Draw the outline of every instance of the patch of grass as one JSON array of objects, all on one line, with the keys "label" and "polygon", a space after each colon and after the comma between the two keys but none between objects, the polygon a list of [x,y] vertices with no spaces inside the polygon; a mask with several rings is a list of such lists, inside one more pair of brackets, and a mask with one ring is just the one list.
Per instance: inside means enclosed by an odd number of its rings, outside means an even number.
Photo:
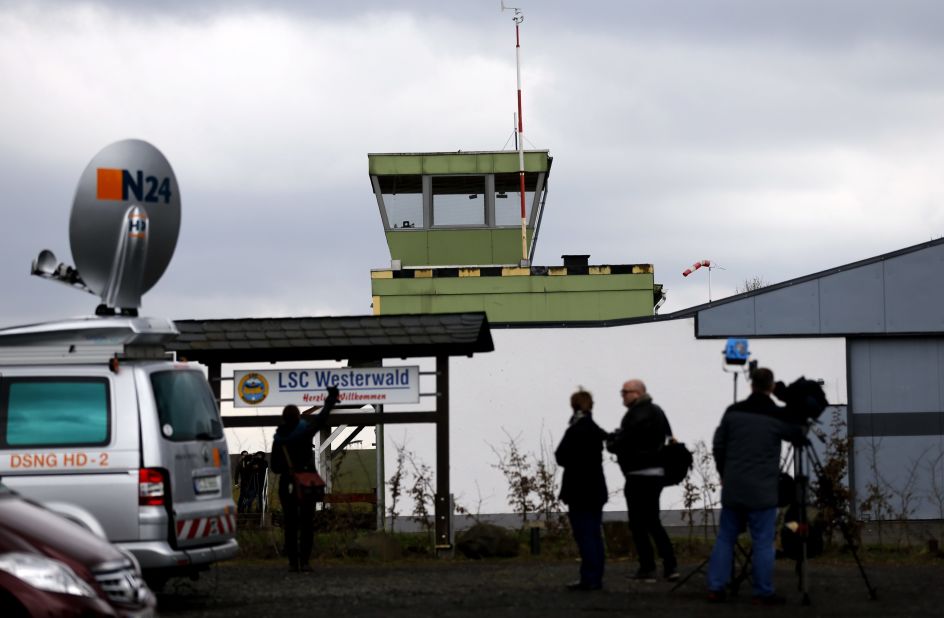
[{"label": "patch of grass", "polygon": [[240,528],[237,532],[237,538],[240,548],[239,559],[250,560],[263,560],[281,557],[283,544],[282,531],[278,528],[270,527],[268,528],[256,528],[252,529]]}]

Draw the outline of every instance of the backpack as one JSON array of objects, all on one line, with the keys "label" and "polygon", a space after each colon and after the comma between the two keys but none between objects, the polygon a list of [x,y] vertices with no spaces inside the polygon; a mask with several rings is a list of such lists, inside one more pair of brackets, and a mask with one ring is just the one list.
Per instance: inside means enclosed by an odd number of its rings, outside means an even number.
[{"label": "backpack", "polygon": [[693,465],[693,457],[691,453],[683,443],[679,442],[671,442],[663,447],[661,451],[662,462],[664,471],[663,484],[666,486],[678,485],[684,481]]}]

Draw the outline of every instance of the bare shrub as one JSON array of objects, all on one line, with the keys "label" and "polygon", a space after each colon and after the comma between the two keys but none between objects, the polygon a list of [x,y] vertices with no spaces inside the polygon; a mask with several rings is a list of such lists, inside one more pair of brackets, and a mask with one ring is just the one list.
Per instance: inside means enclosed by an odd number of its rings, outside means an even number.
[{"label": "bare shrub", "polygon": [[704,541],[709,542],[716,529],[716,510],[718,506],[718,491],[720,487],[720,481],[712,453],[705,441],[695,442],[692,453],[693,457],[693,465],[681,484],[683,505],[681,520],[687,524],[689,549],[694,547],[695,531],[697,526],[702,526]]},{"label": "bare shrub", "polygon": [[824,539],[828,545],[832,545],[835,531],[845,529],[853,538],[858,538],[858,526],[851,509],[852,493],[848,485],[848,467],[852,441],[848,434],[845,420],[837,407],[830,418],[828,433],[821,431],[817,432],[818,438],[824,442],[825,450],[822,468],[812,484],[813,501],[823,525]]},{"label": "bare shrub", "polygon": [[880,473],[878,464],[881,447],[881,439],[872,438],[868,443],[866,454],[871,477],[864,487],[864,496],[859,505],[859,511],[864,520],[875,521],[879,544],[883,544],[883,522],[891,518],[893,511],[888,484]]},{"label": "bare shrub", "polygon": [[742,293],[759,289],[771,285],[763,277],[755,275],[744,280],[741,285],[736,287],[735,293]]},{"label": "bare shrub", "polygon": [[539,453],[523,453],[517,442],[517,436],[511,436],[508,432],[503,430],[507,439],[500,448],[489,445],[499,461],[492,466],[502,471],[508,484],[508,498],[515,513],[521,516],[523,524],[527,523],[529,514],[533,514],[543,522],[549,533],[556,533],[566,528],[567,524],[559,496],[558,467],[552,453],[553,436],[542,431]]},{"label": "bare shrub", "polygon": [[434,519],[431,513],[435,499],[435,492],[433,486],[433,474],[430,466],[418,459],[414,453],[408,451],[407,460],[411,467],[411,473],[413,481],[409,489],[409,493],[413,501],[413,510],[412,515],[415,521],[419,522],[430,536],[431,541],[434,527]]},{"label": "bare shrub", "polygon": [[536,488],[536,482],[533,473],[533,465],[526,453],[522,452],[517,441],[517,436],[512,436],[503,428],[506,438],[500,450],[491,445],[489,447],[499,460],[493,466],[502,472],[508,485],[508,491],[507,496],[514,512],[521,516],[522,524],[526,524],[529,514],[535,512],[536,506],[532,495]]},{"label": "bare shrub", "polygon": [[939,449],[936,457],[931,458],[926,462],[926,466],[928,474],[930,490],[928,498],[932,505],[936,508],[938,521],[940,522],[937,539],[939,543],[944,537],[944,450]]},{"label": "bare shrub", "polygon": [[400,498],[403,492],[403,487],[405,471],[405,466],[407,455],[405,443],[401,444],[394,443],[397,455],[395,470],[393,474],[388,481],[388,486],[391,498],[387,510],[391,520],[391,532],[395,532],[396,519],[399,515],[397,508]]}]

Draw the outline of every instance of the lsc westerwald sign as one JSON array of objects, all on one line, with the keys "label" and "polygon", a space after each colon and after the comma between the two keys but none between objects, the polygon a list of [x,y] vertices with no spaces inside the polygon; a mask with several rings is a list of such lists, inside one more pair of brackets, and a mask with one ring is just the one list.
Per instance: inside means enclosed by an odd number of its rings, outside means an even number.
[{"label": "lsc westerwald sign", "polygon": [[360,404],[419,403],[419,368],[415,366],[401,367],[316,369],[268,370],[249,371],[243,370],[234,371],[234,407],[282,406],[290,404],[309,407],[320,404],[324,400],[328,386],[338,386],[340,393],[340,403],[352,405]]}]

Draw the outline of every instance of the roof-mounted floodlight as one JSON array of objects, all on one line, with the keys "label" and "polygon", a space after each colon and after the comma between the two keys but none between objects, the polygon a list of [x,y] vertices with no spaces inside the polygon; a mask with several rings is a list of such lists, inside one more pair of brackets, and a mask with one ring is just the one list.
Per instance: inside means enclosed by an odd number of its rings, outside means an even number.
[{"label": "roof-mounted floodlight", "polygon": [[162,276],[174,252],[180,227],[180,198],[175,176],[167,160],[159,150],[147,142],[131,139],[111,144],[98,153],[87,166],[80,178],[70,218],[70,242],[76,268],[59,263],[51,252],[44,249],[33,263],[32,274],[65,283],[101,297],[102,304],[95,312],[99,314],[113,314],[117,308],[126,314],[136,314],[142,297]]}]

